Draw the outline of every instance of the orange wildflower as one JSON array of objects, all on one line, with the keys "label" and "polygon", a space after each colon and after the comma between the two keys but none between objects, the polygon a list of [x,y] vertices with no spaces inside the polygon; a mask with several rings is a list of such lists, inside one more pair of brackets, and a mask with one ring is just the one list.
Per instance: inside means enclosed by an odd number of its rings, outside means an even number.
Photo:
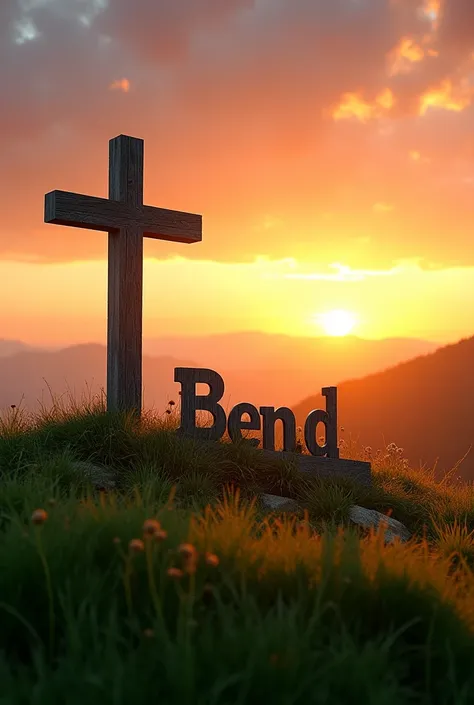
[{"label": "orange wildflower", "polygon": [[147,519],[143,525],[143,531],[145,535],[151,536],[155,534],[156,532],[161,530],[161,526],[159,522],[154,519]]},{"label": "orange wildflower", "polygon": [[40,525],[44,524],[48,517],[48,516],[47,512],[43,509],[36,509],[32,514],[31,521],[36,525]]},{"label": "orange wildflower", "polygon": [[129,543],[129,548],[130,552],[136,553],[143,552],[144,550],[144,544],[142,540],[140,539],[132,539]]}]

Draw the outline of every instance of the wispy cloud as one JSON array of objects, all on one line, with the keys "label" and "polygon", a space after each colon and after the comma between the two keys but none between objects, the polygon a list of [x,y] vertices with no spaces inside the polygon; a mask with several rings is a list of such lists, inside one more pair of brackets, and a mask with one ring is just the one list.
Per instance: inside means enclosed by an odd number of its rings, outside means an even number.
[{"label": "wispy cloud", "polygon": [[389,111],[393,107],[395,100],[392,92],[388,87],[378,94],[373,102],[367,101],[359,93],[344,93],[339,104],[334,110],[332,115],[334,120],[340,120],[354,118],[364,123],[374,118],[381,117]]},{"label": "wispy cloud", "polygon": [[351,281],[360,281],[372,277],[384,277],[393,276],[399,273],[404,267],[396,266],[388,270],[375,270],[351,269],[351,267],[338,263],[331,263],[329,268],[338,270],[332,274],[317,272],[297,273],[299,272],[288,273],[283,275],[285,279],[303,280],[342,281],[348,282]]},{"label": "wispy cloud", "polygon": [[460,112],[470,105],[474,96],[474,86],[468,78],[464,78],[456,85],[449,79],[444,80],[435,88],[429,90],[422,95],[420,99],[420,106],[419,111],[420,115],[424,115],[430,108],[439,108],[449,111]]}]

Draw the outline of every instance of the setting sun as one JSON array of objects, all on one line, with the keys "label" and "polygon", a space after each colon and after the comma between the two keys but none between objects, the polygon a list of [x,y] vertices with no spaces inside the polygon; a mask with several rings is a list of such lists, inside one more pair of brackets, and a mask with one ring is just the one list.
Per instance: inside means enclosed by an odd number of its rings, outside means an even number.
[{"label": "setting sun", "polygon": [[356,324],[357,319],[354,313],[344,310],[339,309],[326,312],[327,313],[318,314],[317,319],[327,335],[332,336],[344,336],[350,333]]}]

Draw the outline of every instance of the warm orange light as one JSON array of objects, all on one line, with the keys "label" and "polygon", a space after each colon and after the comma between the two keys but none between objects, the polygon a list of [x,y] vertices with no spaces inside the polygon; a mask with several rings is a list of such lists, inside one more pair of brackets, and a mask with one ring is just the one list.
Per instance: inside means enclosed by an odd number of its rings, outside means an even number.
[{"label": "warm orange light", "polygon": [[399,74],[408,73],[412,70],[412,65],[423,60],[425,56],[425,51],[409,37],[402,37],[400,41],[387,57],[390,65],[389,72],[391,76]]},{"label": "warm orange light", "polygon": [[125,93],[129,93],[131,85],[129,80],[125,78],[120,79],[122,80],[116,80],[109,85],[109,89],[112,90],[117,90]]},{"label": "warm orange light", "polygon": [[393,107],[395,100],[392,91],[388,88],[384,89],[376,98],[376,104],[382,108],[388,111]]},{"label": "warm orange light", "polygon": [[450,80],[446,79],[436,88],[428,91],[421,96],[419,111],[420,115],[424,115],[429,107],[436,107],[451,111],[459,112],[463,110],[471,104],[474,93],[474,89],[467,80],[462,82],[455,88]]},{"label": "warm orange light", "polygon": [[433,24],[437,23],[439,17],[441,5],[441,0],[425,0],[423,11],[426,16],[431,20]]},{"label": "warm orange light", "polygon": [[377,95],[373,103],[367,102],[360,94],[354,93],[346,93],[342,96],[341,101],[333,112],[333,119],[337,121],[342,119],[355,118],[364,123],[371,119],[382,116],[384,112],[389,111],[393,106],[395,101],[392,91],[387,88]]},{"label": "warm orange light", "polygon": [[355,314],[346,310],[340,309],[333,310],[317,315],[317,319],[327,335],[341,337],[350,333],[356,324],[357,318]]}]

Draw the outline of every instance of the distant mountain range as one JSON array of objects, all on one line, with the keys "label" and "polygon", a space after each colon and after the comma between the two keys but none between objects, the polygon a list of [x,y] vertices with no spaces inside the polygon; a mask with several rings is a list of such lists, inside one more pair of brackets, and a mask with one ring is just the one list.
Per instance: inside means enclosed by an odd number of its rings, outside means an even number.
[{"label": "distant mountain range", "polygon": [[18,352],[32,351],[36,349],[20,341],[4,339],[0,339],[0,358],[2,358],[17,354]]},{"label": "distant mountain range", "polygon": [[[457,474],[467,480],[474,480],[474,337],[440,348],[434,352],[397,365],[389,369],[358,379],[349,380],[338,385],[338,423],[345,428],[343,436],[357,438],[361,444],[371,446],[374,451],[383,447],[383,437],[386,443],[394,442],[404,449],[404,456],[409,459],[413,467],[419,467],[420,460],[431,468],[438,457],[437,470],[441,474],[451,468],[465,455],[472,443],[473,448],[461,465]],[[293,408],[299,422],[303,423],[309,411],[315,408],[325,408],[325,401],[320,394],[309,396]]]},{"label": "distant mountain range", "polygon": [[[298,338],[260,333],[241,333],[197,338],[172,338],[144,342],[144,405],[164,408],[171,395],[177,397],[179,386],[173,382],[173,371],[176,366],[210,367],[223,376],[226,386],[223,405],[230,407],[242,400],[258,405],[293,405],[324,386],[337,384],[350,377],[360,377],[423,353],[430,352],[437,347],[435,343],[409,339],[371,341],[350,337],[342,339],[314,338]],[[49,388],[56,394],[62,394],[68,389],[78,398],[86,387],[93,393],[105,386],[106,358],[105,346],[90,344],[74,346],[57,351],[30,349],[22,343],[0,340],[0,408],[19,402],[22,397],[24,406],[35,409],[38,399],[47,404],[50,397]]]}]

